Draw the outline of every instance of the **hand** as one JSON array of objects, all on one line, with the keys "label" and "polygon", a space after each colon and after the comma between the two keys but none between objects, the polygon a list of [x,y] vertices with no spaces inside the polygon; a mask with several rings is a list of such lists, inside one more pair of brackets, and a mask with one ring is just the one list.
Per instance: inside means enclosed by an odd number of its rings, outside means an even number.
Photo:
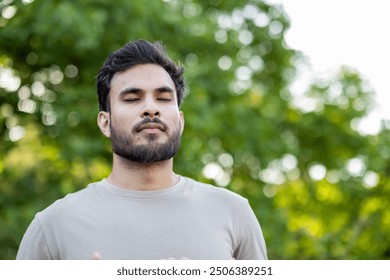
[{"label": "hand", "polygon": [[102,259],[100,253],[96,252],[94,252],[90,258],[90,260],[101,260]]}]

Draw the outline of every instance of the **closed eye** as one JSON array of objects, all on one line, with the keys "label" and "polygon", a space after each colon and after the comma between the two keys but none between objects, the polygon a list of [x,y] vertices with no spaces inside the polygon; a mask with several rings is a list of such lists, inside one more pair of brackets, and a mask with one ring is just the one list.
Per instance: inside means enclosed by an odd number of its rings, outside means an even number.
[{"label": "closed eye", "polygon": [[139,98],[133,98],[131,99],[124,99],[125,102],[130,102],[128,103],[135,102],[136,102],[140,100]]},{"label": "closed eye", "polygon": [[[167,91],[161,91],[160,93],[159,91],[156,97],[156,100],[165,102],[169,102],[173,100],[173,97],[171,92]],[[163,90],[162,88],[161,90]]]},{"label": "closed eye", "polygon": [[156,99],[159,101],[168,102],[173,100],[170,98],[160,98]]}]

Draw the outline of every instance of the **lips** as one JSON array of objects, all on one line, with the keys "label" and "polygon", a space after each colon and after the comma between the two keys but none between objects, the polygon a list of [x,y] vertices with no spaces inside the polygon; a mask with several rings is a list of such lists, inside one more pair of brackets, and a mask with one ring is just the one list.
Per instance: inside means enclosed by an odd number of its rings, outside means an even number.
[{"label": "lips", "polygon": [[165,131],[165,127],[162,125],[158,123],[148,123],[141,125],[137,128],[137,132],[139,132],[145,129],[158,129],[162,131]]}]

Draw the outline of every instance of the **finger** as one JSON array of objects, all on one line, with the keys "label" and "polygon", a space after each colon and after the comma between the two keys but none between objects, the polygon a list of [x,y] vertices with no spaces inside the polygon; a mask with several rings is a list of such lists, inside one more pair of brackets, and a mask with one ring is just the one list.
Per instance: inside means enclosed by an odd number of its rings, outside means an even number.
[{"label": "finger", "polygon": [[96,252],[94,252],[90,259],[93,260],[101,260],[101,256],[100,253]]}]

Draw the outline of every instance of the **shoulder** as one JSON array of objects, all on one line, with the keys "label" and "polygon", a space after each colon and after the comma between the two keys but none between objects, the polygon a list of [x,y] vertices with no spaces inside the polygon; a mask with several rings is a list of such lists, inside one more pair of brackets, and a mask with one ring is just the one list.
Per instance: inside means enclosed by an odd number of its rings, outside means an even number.
[{"label": "shoulder", "polygon": [[205,201],[209,201],[211,203],[215,203],[220,202],[227,206],[237,208],[237,207],[242,208],[247,208],[248,200],[240,195],[229,190],[225,188],[219,187],[209,184],[197,181],[190,178],[186,178],[187,184],[186,184],[189,191],[193,195],[202,197]]},{"label": "shoulder", "polygon": [[57,200],[42,211],[37,214],[40,220],[43,219],[47,220],[48,219],[56,219],[59,215],[63,215],[67,213],[73,213],[81,210],[89,206],[94,199],[93,198],[95,195],[95,191],[97,183],[91,183],[86,187],[76,192],[67,194],[66,196],[62,198]]}]

